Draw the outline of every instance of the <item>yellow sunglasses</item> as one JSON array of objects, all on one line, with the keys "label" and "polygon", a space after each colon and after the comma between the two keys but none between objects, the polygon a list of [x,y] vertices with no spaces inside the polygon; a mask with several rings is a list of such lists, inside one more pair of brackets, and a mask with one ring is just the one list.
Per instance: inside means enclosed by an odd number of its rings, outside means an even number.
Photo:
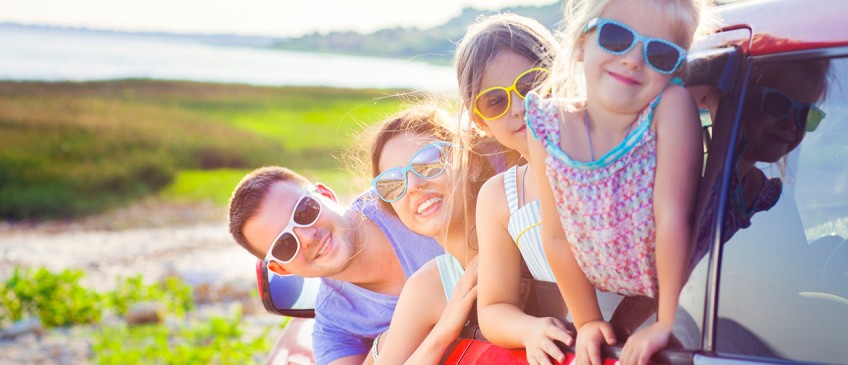
[{"label": "yellow sunglasses", "polygon": [[511,86],[507,87],[497,86],[489,88],[480,92],[475,99],[474,104],[474,113],[486,120],[491,120],[499,118],[506,114],[510,108],[511,104],[511,91],[514,91],[522,100],[532,90],[548,77],[549,71],[543,68],[532,68],[519,75]]}]

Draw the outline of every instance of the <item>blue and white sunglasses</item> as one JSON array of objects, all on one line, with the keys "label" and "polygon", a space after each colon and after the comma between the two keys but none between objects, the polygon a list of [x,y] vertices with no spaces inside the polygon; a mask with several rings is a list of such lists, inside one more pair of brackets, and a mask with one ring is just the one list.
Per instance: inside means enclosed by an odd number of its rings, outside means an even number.
[{"label": "blue and white sunglasses", "polygon": [[391,203],[400,199],[406,194],[408,184],[407,173],[410,171],[419,177],[425,179],[432,179],[443,173],[447,165],[447,159],[444,146],[453,146],[449,143],[440,141],[435,141],[423,147],[414,153],[409,163],[405,166],[388,169],[380,174],[372,180],[372,185],[375,189],[381,200]]},{"label": "blue and white sunglasses", "polygon": [[643,54],[646,64],[654,70],[665,75],[671,74],[678,69],[686,58],[686,50],[677,44],[664,39],[647,37],[640,34],[628,26],[614,20],[603,18],[594,18],[588,22],[584,30],[584,34],[597,27],[598,31],[597,42],[600,47],[611,54],[620,55],[627,53],[639,42],[643,42]]}]

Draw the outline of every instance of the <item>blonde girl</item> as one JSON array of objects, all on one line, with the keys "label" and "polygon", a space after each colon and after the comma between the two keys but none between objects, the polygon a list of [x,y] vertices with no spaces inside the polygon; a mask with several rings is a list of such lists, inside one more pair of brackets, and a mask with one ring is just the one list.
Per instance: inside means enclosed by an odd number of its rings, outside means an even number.
[{"label": "blonde girl", "polygon": [[[539,226],[541,221],[538,197],[533,175],[528,173],[529,165],[513,167],[487,181],[481,190],[477,205],[476,217],[479,242],[478,317],[481,330],[488,340],[502,347],[511,348],[524,347],[529,364],[551,364],[551,358],[562,360],[564,355],[554,342],[571,343],[572,339],[564,324],[566,312],[552,313],[547,317],[536,317],[526,314],[522,309],[520,284],[523,259],[535,280],[553,282],[554,278],[543,252]],[[558,50],[557,42],[550,31],[536,21],[522,16],[504,14],[481,19],[469,28],[457,49],[455,61],[462,103],[475,128],[494,138],[504,146],[515,150],[525,157],[529,154],[526,134],[524,96],[547,77],[552,55]],[[464,131],[457,136],[474,136],[473,131]]]},{"label": "blonde girl", "polygon": [[685,63],[686,50],[694,37],[703,5],[697,0],[602,0],[594,1],[569,1],[566,6],[567,28],[565,34],[567,52],[553,72],[555,98],[546,98],[532,93],[527,97],[527,122],[530,133],[530,160],[542,204],[544,250],[577,329],[576,349],[577,363],[600,365],[600,345],[617,343],[611,325],[601,316],[594,288],[623,295],[653,298],[658,309],[657,321],[632,334],[626,343],[619,359],[624,364],[645,364],[652,354],[668,345],[681,288],[685,279],[695,194],[701,169],[702,149],[697,109],[691,96],[673,80]]}]

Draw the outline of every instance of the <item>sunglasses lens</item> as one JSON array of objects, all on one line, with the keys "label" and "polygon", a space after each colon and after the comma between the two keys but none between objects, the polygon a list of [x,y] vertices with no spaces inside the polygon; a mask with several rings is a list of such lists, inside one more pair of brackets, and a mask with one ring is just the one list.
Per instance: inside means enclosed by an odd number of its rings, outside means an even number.
[{"label": "sunglasses lens", "polygon": [[787,116],[790,112],[793,106],[792,104],[792,100],[785,96],[773,91],[767,91],[763,97],[762,102],[762,110],[765,115],[775,119],[781,119]]},{"label": "sunglasses lens", "polygon": [[308,226],[314,224],[318,217],[319,216],[321,207],[319,202],[315,199],[309,196],[305,196],[294,210],[294,215],[293,219],[296,224],[304,226]]},{"label": "sunglasses lens", "polygon": [[805,129],[808,132],[812,132],[816,130],[826,115],[826,113],[818,107],[812,106],[807,114],[807,121]]},{"label": "sunglasses lens", "polygon": [[433,178],[444,172],[445,159],[440,149],[434,146],[430,145],[421,150],[412,158],[411,165],[414,172],[419,176],[426,178]]},{"label": "sunglasses lens", "polygon": [[272,256],[278,260],[286,262],[292,259],[296,253],[299,245],[296,237],[291,233],[287,232],[281,235],[279,239],[274,245],[271,252]]},{"label": "sunglasses lens", "polygon": [[516,90],[517,94],[523,98],[531,91],[543,82],[547,76],[546,72],[540,70],[536,70],[527,73],[522,76],[516,80]]},{"label": "sunglasses lens", "polygon": [[507,110],[509,102],[509,96],[505,89],[493,89],[479,95],[475,103],[477,109],[484,118],[494,118],[499,116]]},{"label": "sunglasses lens", "polygon": [[611,23],[605,23],[600,29],[598,36],[598,41],[601,46],[609,52],[618,53],[626,51],[632,44],[635,38],[633,33],[629,30],[619,25]]},{"label": "sunglasses lens", "polygon": [[663,42],[653,41],[648,42],[646,51],[647,57],[647,62],[655,68],[663,72],[672,72],[676,68],[680,55],[679,51],[672,46]]},{"label": "sunglasses lens", "polygon": [[401,169],[397,168],[388,170],[381,174],[375,185],[378,193],[381,198],[387,201],[392,201],[397,199],[404,193],[405,181],[404,176]]}]

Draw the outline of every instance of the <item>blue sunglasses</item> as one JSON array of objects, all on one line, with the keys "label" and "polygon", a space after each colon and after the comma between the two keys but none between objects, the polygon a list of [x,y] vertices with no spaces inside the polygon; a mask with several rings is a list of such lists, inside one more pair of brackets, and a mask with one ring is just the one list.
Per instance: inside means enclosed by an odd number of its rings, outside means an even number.
[{"label": "blue sunglasses", "polygon": [[424,179],[432,179],[443,173],[447,165],[447,159],[443,146],[452,146],[452,144],[440,141],[436,141],[429,144],[416,151],[406,166],[392,168],[385,171],[380,174],[372,180],[372,185],[375,189],[378,195],[383,201],[391,203],[400,199],[406,194],[408,184],[407,173],[411,171],[417,176]]},{"label": "blue sunglasses", "polygon": [[583,32],[586,33],[597,27],[598,31],[597,42],[600,47],[611,54],[620,55],[627,53],[640,41],[643,45],[643,56],[647,65],[661,74],[668,75],[677,70],[686,58],[686,50],[675,43],[662,39],[643,36],[628,26],[614,20],[603,18],[594,18],[588,22]]},{"label": "blue sunglasses", "polygon": [[794,120],[798,129],[808,132],[814,132],[826,115],[825,112],[818,108],[812,103],[802,103],[775,89],[767,87],[761,87],[759,92],[761,96],[759,105],[761,114],[776,120],[782,120],[793,114]]}]

